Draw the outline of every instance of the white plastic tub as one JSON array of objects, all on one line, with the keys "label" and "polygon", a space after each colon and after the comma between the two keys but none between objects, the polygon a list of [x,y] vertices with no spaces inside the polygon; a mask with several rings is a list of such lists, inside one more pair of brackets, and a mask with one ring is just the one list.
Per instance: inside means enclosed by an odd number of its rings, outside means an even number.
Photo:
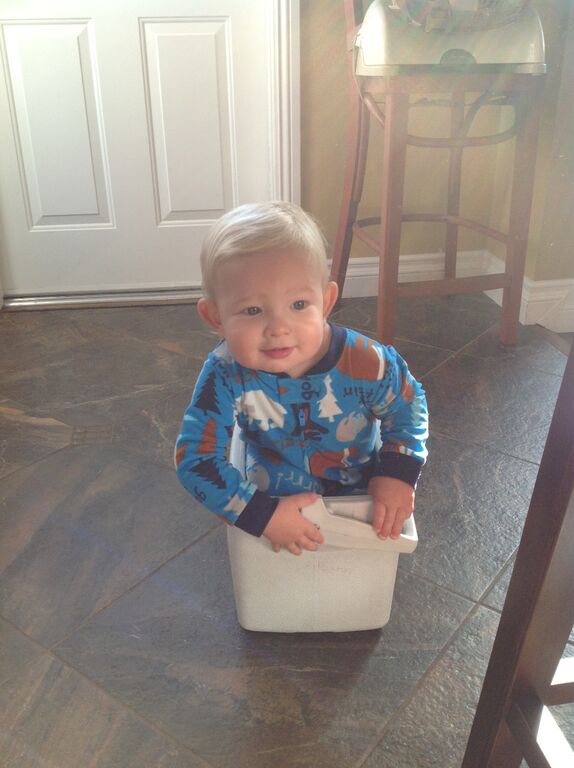
[{"label": "white plastic tub", "polygon": [[[228,545],[238,619],[241,626],[249,630],[276,632],[317,632],[366,630],[383,627],[389,621],[399,554],[414,551],[417,544],[416,528],[412,516],[406,522],[399,540],[379,540],[369,524],[371,497],[337,497],[321,500],[304,510],[304,515],[319,525],[326,541],[316,552],[305,551],[298,557],[284,550],[274,553],[268,539],[254,537],[234,527],[228,527]],[[336,527],[324,521],[324,515],[332,517]],[[356,519],[345,519],[344,515],[354,515]]]},{"label": "white plastic tub", "polygon": [[[336,632],[375,629],[385,626],[390,616],[399,554],[413,552],[418,541],[415,523],[412,516],[406,521],[400,539],[381,541],[370,527],[371,513],[371,496],[347,496],[321,499],[303,510],[303,514],[320,527],[325,543],[315,552],[305,551],[298,557],[284,550],[275,553],[266,537],[257,538],[234,527],[227,527],[227,537],[237,613],[240,625],[246,630],[276,632]],[[236,467],[243,469],[243,445],[235,434],[232,442],[231,459]]]}]

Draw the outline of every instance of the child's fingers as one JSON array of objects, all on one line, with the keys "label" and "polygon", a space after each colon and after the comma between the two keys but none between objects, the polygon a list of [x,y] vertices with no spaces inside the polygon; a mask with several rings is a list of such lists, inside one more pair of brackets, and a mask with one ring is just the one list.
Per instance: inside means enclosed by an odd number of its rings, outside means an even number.
[{"label": "child's fingers", "polygon": [[400,509],[397,514],[391,530],[390,535],[392,539],[397,539],[400,537],[403,527],[405,519],[408,517],[406,510]]},{"label": "child's fingers", "polygon": [[302,554],[302,550],[298,544],[294,542],[287,546],[288,551],[295,555],[300,555]]},{"label": "child's fingers", "polygon": [[372,526],[375,532],[379,534],[386,518],[387,509],[385,504],[374,499],[373,500],[373,519]]},{"label": "child's fingers", "polygon": [[[385,518],[380,530],[379,535],[380,539],[387,539],[391,533],[393,529],[395,522],[398,510],[395,508],[387,507]],[[402,529],[402,523],[401,526]]]},{"label": "child's fingers", "polygon": [[281,547],[280,544],[277,544],[273,543],[272,546],[273,551],[276,553],[280,552]]},{"label": "child's fingers", "polygon": [[324,538],[322,534],[319,529],[314,524],[310,523],[305,529],[305,533],[306,537],[312,541],[320,544],[324,543]]},{"label": "child's fingers", "polygon": [[295,501],[300,509],[313,504],[317,500],[318,496],[316,493],[302,493],[289,497],[294,501]]}]

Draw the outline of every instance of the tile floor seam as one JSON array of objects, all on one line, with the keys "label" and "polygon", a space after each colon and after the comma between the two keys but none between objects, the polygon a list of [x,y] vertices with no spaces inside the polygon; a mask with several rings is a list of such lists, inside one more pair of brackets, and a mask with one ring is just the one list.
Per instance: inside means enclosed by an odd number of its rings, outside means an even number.
[{"label": "tile floor seam", "polygon": [[50,652],[50,647],[44,645],[38,640],[34,638],[19,626],[11,619],[0,613],[0,619],[5,622],[13,629],[26,638],[30,642],[36,646],[43,651]]},{"label": "tile floor seam", "polygon": [[461,356],[465,349],[471,346],[477,342],[483,336],[491,332],[494,327],[496,327],[496,324],[494,324],[488,328],[474,337],[465,344],[458,349],[453,351],[449,350],[444,350],[452,352],[446,359],[435,366],[428,372],[424,375],[426,376],[433,372],[447,362],[459,356]]},{"label": "tile floor seam", "polygon": [[94,612],[84,619],[62,638],[55,643],[49,646],[48,650],[54,654],[57,648],[82,629],[86,625],[93,620],[103,612],[115,604],[116,602],[130,594],[148,579],[154,576],[160,571],[200,542],[220,528],[225,523],[216,523],[214,527],[203,533],[199,537],[162,563],[120,594],[114,598],[108,603]]},{"label": "tile floor seam", "polygon": [[2,482],[12,477],[17,473],[23,471],[40,463],[52,456],[58,453],[83,446],[75,446],[71,443],[46,454],[37,460],[21,466],[16,467],[15,469],[0,477],[0,489],[2,486]]},{"label": "tile floor seam", "polygon": [[37,640],[28,635],[24,630],[17,625],[10,619],[5,616],[0,614],[0,619],[37,648],[38,650],[38,656],[24,663],[14,671],[0,681],[0,688],[12,680],[24,670],[28,668],[30,665],[35,663],[44,656],[51,653],[49,648],[43,645]]},{"label": "tile floor seam", "polygon": [[[534,370],[555,377],[562,379],[564,374],[559,373],[555,373],[544,368],[534,365],[530,365],[520,360],[516,361],[517,365],[529,370]],[[453,356],[465,356],[462,354],[467,347],[471,346],[484,336],[492,332],[493,329],[497,327],[498,323],[495,323],[486,330],[478,335],[471,341],[466,344],[457,351]],[[466,356],[474,359],[497,362],[505,358],[495,358],[492,356],[485,357],[481,355],[467,353]],[[552,345],[562,353],[568,355],[563,350],[556,346]],[[531,327],[533,326],[520,326],[522,328]],[[516,345],[508,345],[512,347]]]},{"label": "tile floor seam", "polygon": [[362,768],[371,755],[382,741],[394,722],[399,719],[402,713],[412,701],[419,689],[423,687],[431,673],[443,658],[448,650],[456,640],[467,623],[482,606],[475,602],[472,607],[462,620],[438,653],[422,676],[418,680],[416,684],[408,695],[400,705],[382,726],[380,731],[374,739],[372,745],[359,759],[351,768]]},{"label": "tile floor seam", "polygon": [[[541,366],[530,364],[518,358],[487,356],[469,353],[464,353],[461,357],[477,360],[487,363],[502,363],[510,361],[517,369],[521,369],[525,371],[535,371],[554,378],[563,379],[563,373],[557,373]],[[457,352],[453,357],[459,357]]]},{"label": "tile floor seam", "polygon": [[466,595],[434,580],[430,577],[420,573],[414,570],[410,570],[399,563],[398,570],[411,576],[419,579],[424,582],[447,592],[452,595],[471,603],[478,603],[477,599],[468,595]]},{"label": "tile floor seam", "polygon": [[77,668],[67,660],[61,657],[56,653],[49,651],[50,656],[65,667],[72,671],[103,694],[111,701],[125,711],[168,740],[191,755],[201,763],[204,768],[214,768],[214,766],[201,756],[179,740],[176,736],[165,730],[155,723],[139,713],[96,681]]},{"label": "tile floor seam", "polygon": [[[141,392],[134,392],[132,391],[122,394],[71,403],[58,403],[57,406],[58,411],[68,408],[71,409],[76,409],[90,405],[97,405],[108,402],[115,402],[125,400],[131,398],[135,398],[144,393],[154,392],[166,387],[169,387],[179,383],[179,378],[174,380],[160,384],[143,385]],[[26,407],[37,407],[32,405]]]},{"label": "tile floor seam", "polygon": [[438,430],[431,430],[431,439],[433,435],[435,435],[444,439],[462,444],[466,446],[472,446],[490,451],[499,455],[537,467],[540,467],[540,462],[503,451],[487,443],[483,443],[467,439],[463,440],[457,437],[445,433]]},{"label": "tile floor seam", "polygon": [[[443,365],[461,355],[464,350],[478,341],[483,335],[490,333],[496,324],[493,325],[469,341],[457,350],[451,352],[449,356],[425,373],[421,378],[421,380],[432,374]],[[450,351],[449,349],[444,351]]]},{"label": "tile floor seam", "polygon": [[[454,350],[434,344],[430,344],[413,339],[406,336],[401,336],[397,335],[393,344],[386,346],[395,346],[395,342],[403,342],[416,345],[428,349],[449,353],[449,357],[457,353],[460,350]],[[343,327],[353,327],[351,328],[372,338],[376,338],[376,331],[372,329],[356,326],[348,326],[344,325]],[[470,344],[474,343],[478,339],[482,333],[477,337],[473,338]]]},{"label": "tile floor seam", "polygon": [[[500,610],[488,605],[484,602],[488,595],[502,575],[506,569],[516,556],[519,546],[517,545],[510,556],[508,557],[506,561],[500,569],[497,575],[491,582],[488,587],[484,590],[477,602],[487,608],[491,608],[496,611],[500,613]],[[523,524],[522,528],[525,526]]]},{"label": "tile floor seam", "polygon": [[433,344],[428,343],[419,341],[415,341],[407,337],[397,335],[395,340],[398,342],[404,342],[410,344],[414,344],[423,348],[431,350],[452,353],[456,351],[450,349]]},{"label": "tile floor seam", "polygon": [[424,384],[424,380],[431,375],[445,364],[451,360],[456,356],[456,353],[452,353],[447,357],[443,360],[431,368],[422,375],[420,377],[421,383]]},{"label": "tile floor seam", "polygon": [[[450,360],[451,360],[463,349],[469,344],[473,344],[483,333],[472,339],[469,343],[464,345],[460,350],[450,350],[440,346],[425,344],[403,336],[397,336],[395,341],[400,341],[420,346],[426,348],[449,353],[446,358],[431,368],[423,374],[417,377],[421,382],[428,376]],[[375,335],[372,330],[358,327],[354,327],[354,330],[357,330],[371,337]],[[394,342],[391,346],[395,346]],[[485,333],[488,332],[489,328]]]}]

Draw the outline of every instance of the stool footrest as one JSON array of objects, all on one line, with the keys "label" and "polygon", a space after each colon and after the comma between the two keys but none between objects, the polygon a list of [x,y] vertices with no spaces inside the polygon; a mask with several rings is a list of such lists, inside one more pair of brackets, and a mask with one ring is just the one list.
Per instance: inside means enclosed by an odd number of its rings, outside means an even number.
[{"label": "stool footrest", "polygon": [[[508,234],[484,225],[479,222],[452,214],[418,213],[402,214],[402,222],[432,222],[449,224],[453,224],[467,228],[484,234],[507,245],[509,239]],[[364,233],[361,228],[363,227],[380,225],[381,217],[371,217],[357,220],[353,224],[353,233],[372,247],[377,250],[381,247],[378,242]]]},{"label": "stool footrest", "polygon": [[504,273],[485,275],[427,281],[414,281],[397,285],[397,296],[405,296],[445,295],[471,293],[508,287],[511,283],[511,275]]}]

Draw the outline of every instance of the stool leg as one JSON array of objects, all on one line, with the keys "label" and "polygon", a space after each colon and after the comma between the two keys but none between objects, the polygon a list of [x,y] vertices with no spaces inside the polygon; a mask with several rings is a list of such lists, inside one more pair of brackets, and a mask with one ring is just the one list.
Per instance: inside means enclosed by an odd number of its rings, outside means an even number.
[{"label": "stool leg", "polygon": [[[463,149],[459,147],[453,147],[450,152],[447,211],[448,215],[458,216],[460,209],[460,197]],[[446,228],[445,251],[445,279],[456,278],[456,265],[458,245],[458,224],[447,223]],[[452,137],[458,137],[461,133],[464,123],[464,92],[452,93],[451,132]]]},{"label": "stool leg", "polygon": [[401,93],[387,94],[385,101],[385,116],[383,162],[383,173],[379,265],[379,282],[377,316],[377,338],[384,344],[394,343],[397,292],[402,216],[404,175],[406,158],[409,100],[409,95]]},{"label": "stool leg", "polygon": [[343,196],[340,211],[338,228],[334,245],[331,272],[331,280],[337,282],[339,289],[339,298],[342,297],[348,263],[353,236],[353,229],[362,192],[365,173],[369,131],[369,115],[360,98],[353,82],[352,87],[354,92],[351,99],[349,126],[347,144],[347,156]]},{"label": "stool leg", "polygon": [[511,346],[516,343],[519,323],[519,316],[524,274],[524,268],[528,242],[528,233],[534,180],[540,105],[538,98],[522,98],[518,106],[518,128],[516,139],[513,175],[506,261],[506,272],[511,278],[510,285],[504,289],[500,333],[500,342]]}]

